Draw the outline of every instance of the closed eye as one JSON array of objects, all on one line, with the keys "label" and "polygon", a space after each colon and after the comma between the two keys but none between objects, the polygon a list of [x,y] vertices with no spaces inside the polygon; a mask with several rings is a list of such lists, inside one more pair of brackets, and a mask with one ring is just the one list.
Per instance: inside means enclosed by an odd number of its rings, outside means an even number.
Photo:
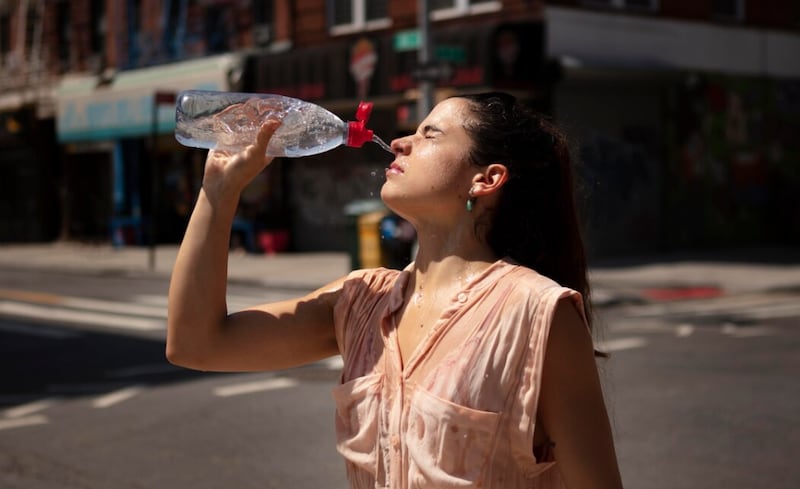
[{"label": "closed eye", "polygon": [[426,139],[432,139],[438,134],[443,134],[442,130],[435,126],[427,125],[422,129],[422,133]]}]

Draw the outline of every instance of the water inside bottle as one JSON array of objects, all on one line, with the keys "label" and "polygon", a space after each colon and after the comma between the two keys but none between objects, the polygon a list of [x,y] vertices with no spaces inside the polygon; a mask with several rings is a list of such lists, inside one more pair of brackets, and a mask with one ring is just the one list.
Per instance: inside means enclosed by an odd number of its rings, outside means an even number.
[{"label": "water inside bottle", "polygon": [[373,135],[372,142],[376,143],[377,144],[383,149],[389,152],[390,153],[394,154],[394,152],[389,145],[385,142],[378,136],[374,134]]}]

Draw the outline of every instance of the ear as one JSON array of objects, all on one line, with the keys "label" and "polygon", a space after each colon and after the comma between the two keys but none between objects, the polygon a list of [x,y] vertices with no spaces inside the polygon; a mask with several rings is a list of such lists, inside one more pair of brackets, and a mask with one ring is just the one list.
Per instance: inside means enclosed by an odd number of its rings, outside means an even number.
[{"label": "ear", "polygon": [[484,168],[482,172],[475,175],[472,181],[472,194],[476,197],[491,195],[498,192],[501,187],[505,184],[509,177],[507,168],[504,164],[494,163]]}]

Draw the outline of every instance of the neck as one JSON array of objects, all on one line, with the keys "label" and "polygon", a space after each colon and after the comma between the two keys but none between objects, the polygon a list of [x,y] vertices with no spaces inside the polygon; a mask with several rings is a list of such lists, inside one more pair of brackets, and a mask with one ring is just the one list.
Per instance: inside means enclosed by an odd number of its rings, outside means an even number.
[{"label": "neck", "polygon": [[413,286],[418,289],[424,286],[429,289],[436,288],[449,288],[457,285],[485,269],[499,258],[486,243],[475,236],[473,229],[465,227],[443,230],[422,227],[418,232],[419,247],[413,270]]}]

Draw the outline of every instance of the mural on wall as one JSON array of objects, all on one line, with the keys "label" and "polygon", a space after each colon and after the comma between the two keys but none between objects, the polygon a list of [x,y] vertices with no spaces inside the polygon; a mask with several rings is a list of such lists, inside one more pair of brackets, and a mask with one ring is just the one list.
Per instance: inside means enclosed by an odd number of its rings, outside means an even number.
[{"label": "mural on wall", "polygon": [[739,245],[769,242],[797,241],[799,232],[788,229],[790,225],[796,230],[800,224],[797,208],[788,198],[800,191],[800,177],[797,136],[800,132],[798,82],[768,80],[753,78],[691,75],[677,91],[675,101],[674,152],[669,169],[670,184],[666,196],[668,210],[672,218],[668,220],[674,227],[670,233],[673,245]]}]

